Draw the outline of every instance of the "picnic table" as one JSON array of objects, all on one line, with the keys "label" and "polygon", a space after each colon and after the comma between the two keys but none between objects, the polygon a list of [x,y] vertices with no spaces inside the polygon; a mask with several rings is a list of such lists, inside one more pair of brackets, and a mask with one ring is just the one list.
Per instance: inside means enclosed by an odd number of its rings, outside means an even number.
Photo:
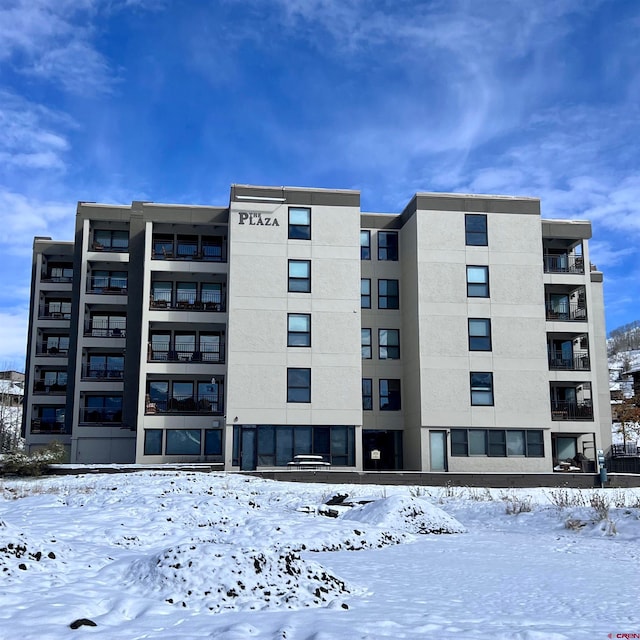
[{"label": "picnic table", "polygon": [[314,469],[314,470],[331,467],[330,463],[325,461],[322,455],[301,454],[294,456],[293,460],[287,463],[288,468],[307,469]]}]

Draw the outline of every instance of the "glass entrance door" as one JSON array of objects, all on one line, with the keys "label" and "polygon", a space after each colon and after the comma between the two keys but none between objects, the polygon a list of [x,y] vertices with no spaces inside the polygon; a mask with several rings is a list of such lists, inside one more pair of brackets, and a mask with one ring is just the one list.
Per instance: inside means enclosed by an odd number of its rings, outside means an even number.
[{"label": "glass entrance door", "polygon": [[446,438],[446,431],[429,431],[430,457],[430,470],[436,472],[447,471]]}]

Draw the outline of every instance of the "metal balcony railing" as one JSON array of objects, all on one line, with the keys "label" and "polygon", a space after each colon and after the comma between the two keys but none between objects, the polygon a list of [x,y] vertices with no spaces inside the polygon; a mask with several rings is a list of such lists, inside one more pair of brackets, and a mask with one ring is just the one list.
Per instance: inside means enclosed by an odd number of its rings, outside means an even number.
[{"label": "metal balcony railing", "polygon": [[561,401],[551,401],[551,410],[552,420],[556,421],[577,420],[593,420],[594,417],[592,404],[586,403],[581,403]]},{"label": "metal balcony railing", "polygon": [[112,294],[124,295],[127,293],[128,279],[120,277],[112,277],[96,276],[88,279],[87,292],[95,294]]},{"label": "metal balcony railing", "polygon": [[188,348],[183,345],[174,345],[170,343],[163,343],[156,342],[148,344],[148,360],[154,362],[162,361],[167,362],[191,362],[220,363],[224,363],[224,344],[207,344],[202,346],[202,350],[198,350],[194,347]]},{"label": "metal balcony railing", "polygon": [[584,274],[584,258],[581,256],[576,256],[572,254],[552,254],[544,253],[544,273],[569,273]]},{"label": "metal balcony railing", "polygon": [[119,409],[95,408],[85,407],[80,409],[80,423],[122,423],[122,411]]},{"label": "metal balcony railing", "polygon": [[56,383],[52,384],[48,384],[42,379],[34,381],[34,394],[37,395],[45,394],[48,395],[66,395],[67,385],[65,384],[60,384]]},{"label": "metal balcony railing", "polygon": [[107,322],[101,321],[90,321],[85,324],[85,336],[90,337],[121,338],[126,337],[126,319],[119,320],[111,319]]},{"label": "metal balcony railing", "polygon": [[118,369],[105,366],[85,365],[83,369],[83,378],[88,379],[105,380],[103,379],[118,380],[122,380],[124,376],[124,372],[122,369]]},{"label": "metal balcony railing", "polygon": [[585,352],[575,352],[571,355],[564,354],[560,351],[556,351],[549,354],[549,367],[553,370],[575,370],[586,371],[590,370],[590,361],[589,354]]},{"label": "metal balcony railing", "polygon": [[177,396],[166,399],[147,400],[145,412],[147,414],[165,413],[188,414],[202,414],[223,415],[223,396],[221,392],[217,394],[208,394],[188,396]]},{"label": "metal balcony railing", "polygon": [[187,260],[211,262],[226,262],[227,258],[226,253],[226,247],[222,244],[203,244],[199,246],[197,243],[191,243],[183,242],[176,244],[165,242],[155,247],[153,253],[153,259],[160,260]]},{"label": "metal balcony railing", "polygon": [[66,433],[64,422],[55,419],[39,418],[34,418],[31,420],[30,431],[33,434],[61,434]]},{"label": "metal balcony railing", "polygon": [[48,356],[67,357],[68,353],[68,347],[62,348],[54,346],[47,346],[46,342],[37,344],[36,353],[37,356]]},{"label": "metal balcony railing", "polygon": [[559,303],[561,304],[547,302],[546,307],[546,319],[553,321],[575,321],[582,322],[587,321],[587,308],[582,304],[575,302]]},{"label": "metal balcony railing", "polygon": [[186,310],[209,311],[225,311],[226,307],[223,297],[220,293],[208,292],[204,292],[199,296],[195,296],[191,293],[177,291],[173,296],[171,292],[158,292],[152,295],[150,301],[150,308],[157,310]]}]

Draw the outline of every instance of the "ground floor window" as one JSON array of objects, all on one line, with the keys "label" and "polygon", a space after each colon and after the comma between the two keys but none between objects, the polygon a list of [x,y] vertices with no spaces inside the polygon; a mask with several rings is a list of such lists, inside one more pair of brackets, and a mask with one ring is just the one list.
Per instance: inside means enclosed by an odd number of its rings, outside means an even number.
[{"label": "ground floor window", "polygon": [[502,457],[517,456],[532,457],[544,457],[544,444],[543,431],[536,429],[514,430],[491,429],[451,429],[451,456],[479,456]]},{"label": "ground floor window", "polygon": [[296,455],[305,454],[321,455],[325,461],[337,466],[355,466],[355,428],[351,426],[300,426],[278,425],[235,425],[234,432],[233,464],[245,468],[254,468],[258,466],[286,466]]},{"label": "ground floor window", "polygon": [[222,455],[222,429],[145,429],[144,440],[144,455],[178,455],[211,456]]}]

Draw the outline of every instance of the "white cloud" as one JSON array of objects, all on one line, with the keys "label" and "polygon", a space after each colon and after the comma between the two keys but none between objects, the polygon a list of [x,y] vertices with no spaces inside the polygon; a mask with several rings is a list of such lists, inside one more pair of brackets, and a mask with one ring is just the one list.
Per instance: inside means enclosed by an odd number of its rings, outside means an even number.
[{"label": "white cloud", "polygon": [[7,309],[0,311],[0,326],[3,328],[0,332],[0,362],[4,368],[12,368],[23,372],[25,367],[26,344],[28,320],[28,313],[27,309]]}]

